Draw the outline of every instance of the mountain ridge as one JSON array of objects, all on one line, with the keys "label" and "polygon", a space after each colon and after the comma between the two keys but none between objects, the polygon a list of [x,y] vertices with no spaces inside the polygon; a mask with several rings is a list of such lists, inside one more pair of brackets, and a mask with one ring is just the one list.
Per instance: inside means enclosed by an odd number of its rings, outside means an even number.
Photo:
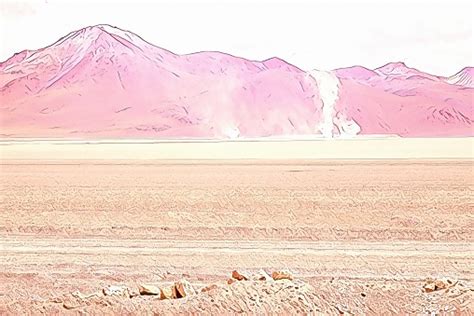
[{"label": "mountain ridge", "polygon": [[[389,63],[373,70],[358,65],[329,71],[305,71],[275,56],[261,61],[251,60],[216,51],[205,51],[180,55],[149,43],[136,34],[108,25],[101,24],[68,33],[53,44],[37,50],[24,50],[0,64],[0,113],[2,117],[2,134],[24,137],[129,137],[185,138],[190,137],[225,138],[306,135],[333,137],[379,134],[406,136],[472,136],[472,89],[462,84],[470,84],[468,71],[462,73],[457,80],[431,75],[407,66],[403,62]],[[433,106],[437,115],[431,114]]]}]

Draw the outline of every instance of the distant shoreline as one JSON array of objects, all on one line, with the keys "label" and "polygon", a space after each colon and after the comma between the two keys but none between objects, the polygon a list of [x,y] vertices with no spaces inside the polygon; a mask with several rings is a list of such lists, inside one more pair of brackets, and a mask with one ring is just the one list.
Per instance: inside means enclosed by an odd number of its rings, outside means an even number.
[{"label": "distant shoreline", "polygon": [[[125,144],[134,143],[203,143],[240,142],[279,142],[302,141],[331,141],[360,140],[381,139],[402,138],[397,135],[363,135],[355,137],[345,137],[326,138],[322,136],[314,135],[302,136],[276,136],[248,138],[224,138],[220,139],[212,138],[165,138],[161,139],[149,138],[71,138],[50,138],[46,137],[42,138],[24,138],[20,137],[16,138],[0,138],[0,145],[4,143],[30,142],[55,143],[121,143]],[[465,137],[442,137],[445,138],[467,138]]]},{"label": "distant shoreline", "polygon": [[462,158],[473,159],[474,137],[448,138],[402,138],[398,137],[368,138],[360,138],[347,139],[257,139],[221,140],[121,140],[114,139],[94,140],[51,140],[42,139],[0,140],[0,160],[88,160],[92,159],[103,160],[164,160],[187,159],[191,160],[224,159],[300,159],[304,160],[323,159],[455,159]]}]

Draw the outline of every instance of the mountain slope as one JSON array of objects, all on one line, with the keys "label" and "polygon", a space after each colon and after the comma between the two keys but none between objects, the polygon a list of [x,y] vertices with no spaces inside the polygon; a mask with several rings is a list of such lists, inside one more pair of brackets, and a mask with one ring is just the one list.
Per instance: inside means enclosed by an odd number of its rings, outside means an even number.
[{"label": "mountain slope", "polygon": [[148,44],[136,36],[109,26],[96,26],[71,33],[53,45],[25,56],[18,62],[8,62],[0,65],[2,82],[8,82],[1,90],[3,117],[2,126],[12,134],[51,136],[59,134],[72,137],[95,136],[150,137],[221,137],[242,135],[255,136],[282,134],[311,134],[315,132],[318,109],[317,89],[301,70],[287,63],[277,65],[254,62],[217,52],[206,52],[180,56]]},{"label": "mountain slope", "polygon": [[0,64],[0,117],[2,137],[50,137],[83,138],[119,137],[128,138],[229,138],[244,137],[321,135],[328,136],[366,134],[396,134],[404,136],[459,136],[472,135],[472,89],[451,84],[442,78],[423,73],[399,63],[390,64],[373,71],[359,66],[329,72],[306,72],[278,58],[272,58],[262,61],[253,61],[219,52],[202,52],[184,55],[178,55],[150,44],[133,33],[106,25],[99,25],[72,32],[50,46],[34,51],[23,51]]},{"label": "mountain slope", "polygon": [[343,113],[361,127],[360,134],[394,134],[405,137],[464,136],[474,136],[473,121],[473,89],[447,84],[446,79],[419,71],[408,67],[403,63],[390,63],[375,70],[376,75],[364,76],[353,75],[354,68],[338,69],[336,73],[340,80],[339,98],[335,111]]}]

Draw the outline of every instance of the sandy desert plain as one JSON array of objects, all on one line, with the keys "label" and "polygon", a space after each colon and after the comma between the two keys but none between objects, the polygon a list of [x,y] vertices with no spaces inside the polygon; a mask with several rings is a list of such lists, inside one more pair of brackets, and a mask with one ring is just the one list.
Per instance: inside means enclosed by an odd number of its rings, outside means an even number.
[{"label": "sandy desert plain", "polygon": [[[473,138],[431,139],[392,139],[213,142],[159,142],[3,140],[0,144],[0,315],[39,314],[227,314],[240,312],[262,314],[440,314],[468,315],[474,313],[473,299],[474,201]],[[185,298],[160,300],[160,295],[139,295],[139,285],[167,289],[181,279],[187,280],[196,292],[187,290]],[[294,279],[275,281],[261,272],[271,273],[282,269],[290,271]],[[228,282],[234,269],[250,280]]]}]

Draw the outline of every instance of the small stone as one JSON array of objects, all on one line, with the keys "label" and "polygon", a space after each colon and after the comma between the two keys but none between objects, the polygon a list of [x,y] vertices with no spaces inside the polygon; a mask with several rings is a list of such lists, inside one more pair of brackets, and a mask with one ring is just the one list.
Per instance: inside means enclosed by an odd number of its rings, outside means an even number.
[{"label": "small stone", "polygon": [[441,278],[443,279],[436,280],[435,283],[438,289],[447,289],[452,287],[456,285],[459,282],[446,278]]},{"label": "small stone", "polygon": [[124,286],[120,286],[110,285],[102,290],[102,293],[106,296],[124,296],[129,297],[129,291],[128,287]]},{"label": "small stone", "polygon": [[77,290],[77,291],[72,292],[71,295],[74,297],[82,300],[91,298],[96,296],[100,296],[100,293],[97,292],[89,294],[85,294]]},{"label": "small stone", "polygon": [[428,293],[432,292],[436,290],[436,287],[434,283],[428,283],[424,285],[423,288],[426,293]]},{"label": "small stone", "polygon": [[236,280],[231,278],[230,277],[227,281],[227,284],[230,285],[234,283],[235,281],[236,283]]},{"label": "small stone", "polygon": [[233,278],[239,281],[248,280],[249,280],[248,276],[247,276],[243,274],[238,272],[239,271],[234,270],[233,272],[232,270],[232,278]]},{"label": "small stone", "polygon": [[181,298],[192,295],[196,294],[196,292],[192,285],[187,281],[183,279],[184,280],[179,281],[174,284],[173,291],[173,297],[176,298]]},{"label": "small stone", "polygon": [[[211,291],[218,288],[219,287],[215,284],[210,284],[212,285],[209,285],[201,289],[201,292],[206,292]],[[230,279],[228,280],[233,280],[231,279]]]},{"label": "small stone", "polygon": [[442,280],[436,280],[434,283],[435,287],[435,290],[439,290],[446,289],[448,285],[447,283],[446,283]]},{"label": "small stone", "polygon": [[129,289],[129,298],[133,298],[139,296],[140,294],[139,289],[135,288],[131,288],[133,289]]},{"label": "small stone", "polygon": [[81,292],[77,290],[77,291],[72,292],[71,294],[72,296],[77,298],[84,299],[85,297],[85,295],[81,293]]},{"label": "small stone", "polygon": [[160,295],[161,292],[159,287],[147,284],[143,284],[139,285],[139,294],[142,295]]},{"label": "small stone", "polygon": [[173,290],[174,286],[170,286],[168,287],[164,287],[160,289],[160,300],[170,299],[174,298],[173,295]]},{"label": "small stone", "polygon": [[76,302],[77,301],[69,300],[68,299],[63,302],[63,306],[64,308],[69,310],[77,308],[81,306],[81,305]]},{"label": "small stone", "polygon": [[59,297],[55,297],[51,299],[50,302],[55,303],[62,303],[63,301],[63,299]]},{"label": "small stone", "polygon": [[252,275],[252,280],[263,281],[268,281],[272,280],[272,277],[266,273],[263,269],[260,269],[256,274]]},{"label": "small stone", "polygon": [[286,279],[289,280],[293,280],[293,276],[290,271],[284,270],[280,270],[282,271],[276,271],[272,273],[272,278],[275,280],[282,280]]}]

